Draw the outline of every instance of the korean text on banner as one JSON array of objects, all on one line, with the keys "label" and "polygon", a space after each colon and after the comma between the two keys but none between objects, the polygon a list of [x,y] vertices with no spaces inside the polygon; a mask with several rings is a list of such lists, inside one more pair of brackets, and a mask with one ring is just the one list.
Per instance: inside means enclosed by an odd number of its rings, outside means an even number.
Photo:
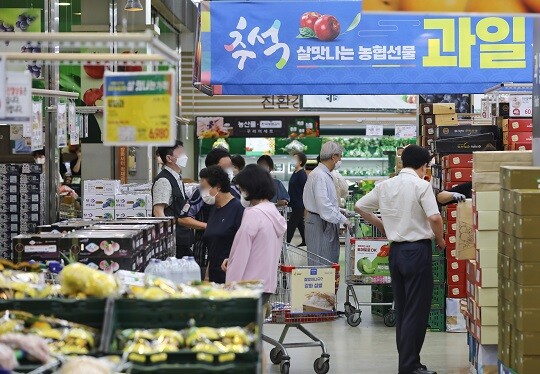
[{"label": "korean text on banner", "polygon": [[316,313],[326,313],[334,311],[336,306],[335,281],[335,269],[331,268],[300,268],[292,270],[291,299],[291,312],[296,313],[307,313],[311,312]]},{"label": "korean text on banner", "polygon": [[26,72],[7,72],[5,117],[0,118],[0,122],[8,124],[30,124],[32,119],[32,78],[30,73]]},{"label": "korean text on banner", "polygon": [[176,90],[174,86],[174,72],[130,73],[107,73],[104,80],[104,131],[103,140],[105,145],[172,145],[176,138]]},{"label": "korean text on banner", "polygon": [[[255,2],[233,1],[201,1],[201,30],[200,83],[214,86],[215,94],[367,94],[392,94],[410,92],[419,94],[448,93],[483,93],[487,88],[505,81],[530,82],[532,66],[532,17],[526,16],[486,15],[452,15],[442,14],[428,15],[405,13],[361,13],[361,1],[280,1],[278,8],[273,0]],[[324,15],[311,24],[300,21],[303,13],[316,12]]]}]

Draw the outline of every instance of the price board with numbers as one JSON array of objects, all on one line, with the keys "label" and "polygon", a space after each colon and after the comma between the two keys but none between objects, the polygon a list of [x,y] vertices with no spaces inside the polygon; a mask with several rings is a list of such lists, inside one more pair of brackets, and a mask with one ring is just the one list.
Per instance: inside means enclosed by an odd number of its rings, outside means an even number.
[{"label": "price board with numbers", "polygon": [[104,120],[103,143],[110,146],[145,145],[172,145],[176,138],[176,90],[174,86],[175,77],[173,72],[155,72],[149,73],[132,72],[128,73],[106,73],[104,80]]}]

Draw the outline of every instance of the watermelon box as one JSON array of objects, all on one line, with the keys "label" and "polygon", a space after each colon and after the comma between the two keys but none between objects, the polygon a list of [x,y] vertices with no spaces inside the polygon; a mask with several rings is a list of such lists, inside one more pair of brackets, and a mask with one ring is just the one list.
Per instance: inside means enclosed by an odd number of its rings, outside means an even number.
[{"label": "watermelon box", "polygon": [[354,243],[354,260],[353,264],[354,268],[354,275],[377,276],[390,276],[388,257],[390,249],[388,240],[385,239],[381,240],[363,240],[357,239]]}]

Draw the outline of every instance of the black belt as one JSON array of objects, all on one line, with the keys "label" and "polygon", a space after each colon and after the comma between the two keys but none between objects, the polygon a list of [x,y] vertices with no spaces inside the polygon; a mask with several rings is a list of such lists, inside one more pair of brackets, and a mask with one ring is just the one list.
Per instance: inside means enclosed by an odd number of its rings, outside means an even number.
[{"label": "black belt", "polygon": [[314,215],[321,216],[317,213],[315,213],[308,210],[307,212]]},{"label": "black belt", "polygon": [[432,239],[421,239],[423,240],[413,241],[406,241],[400,242],[394,241],[390,244],[397,244],[414,243],[421,243],[430,244],[432,243]]}]

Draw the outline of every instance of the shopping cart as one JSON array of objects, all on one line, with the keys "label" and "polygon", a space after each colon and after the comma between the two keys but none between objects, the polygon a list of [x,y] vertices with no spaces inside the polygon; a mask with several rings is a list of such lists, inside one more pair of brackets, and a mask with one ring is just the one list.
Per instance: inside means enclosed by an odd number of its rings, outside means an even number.
[{"label": "shopping cart", "polygon": [[345,240],[345,267],[346,299],[344,305],[344,311],[349,325],[355,327],[361,323],[361,306],[391,306],[389,310],[383,317],[385,325],[389,327],[395,326],[396,320],[396,316],[393,302],[364,302],[359,300],[355,291],[355,286],[367,286],[387,284],[391,284],[388,262],[388,256],[390,248],[387,240],[382,232],[356,214],[349,219],[353,222],[353,234],[347,229]]},{"label": "shopping cart", "polygon": [[[321,347],[322,355],[314,361],[314,369],[317,374],[323,374],[328,373],[330,366],[330,356],[323,341],[309,331],[302,324],[333,321],[337,318],[336,305],[336,296],[340,278],[340,266],[315,254],[309,253],[304,249],[288,244],[284,242],[278,273],[278,281],[277,294],[271,298],[272,312],[266,323],[277,324],[283,324],[284,327],[278,341],[266,335],[261,336],[264,341],[274,346],[270,352],[270,358],[273,364],[279,364],[281,374],[288,374],[290,367],[290,358],[287,348]],[[305,342],[284,343],[290,328],[295,328],[312,340]],[[308,256],[317,265],[313,266],[307,266]],[[302,295],[307,296],[307,299],[302,299]],[[297,303],[300,299],[300,309]]]}]

